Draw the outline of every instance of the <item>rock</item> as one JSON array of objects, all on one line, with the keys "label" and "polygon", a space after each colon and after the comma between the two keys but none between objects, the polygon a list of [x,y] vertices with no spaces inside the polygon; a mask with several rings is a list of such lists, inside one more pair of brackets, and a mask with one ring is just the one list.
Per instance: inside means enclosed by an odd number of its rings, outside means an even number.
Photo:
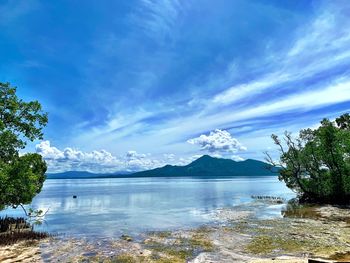
[{"label": "rock", "polygon": [[131,237],[127,235],[123,234],[121,237],[121,239],[125,240],[125,241],[129,242],[133,241],[132,237]]}]

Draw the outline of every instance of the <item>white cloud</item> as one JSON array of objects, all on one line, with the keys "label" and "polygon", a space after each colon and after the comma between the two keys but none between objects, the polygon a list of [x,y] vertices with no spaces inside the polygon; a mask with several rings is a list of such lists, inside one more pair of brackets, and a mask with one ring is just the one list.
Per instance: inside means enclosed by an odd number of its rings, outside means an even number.
[{"label": "white cloud", "polygon": [[128,168],[128,170],[133,170],[131,171],[138,170],[144,170],[151,169],[163,166],[165,165],[165,162],[161,159],[157,159],[151,158],[151,154],[140,154],[135,151],[128,151],[126,155],[126,165]]},{"label": "white cloud", "polygon": [[62,152],[55,147],[51,147],[50,142],[51,141],[43,141],[39,143],[41,144],[36,145],[36,152],[41,155],[47,159],[57,159],[64,158],[64,156],[63,152]]},{"label": "white cloud", "polygon": [[116,156],[105,150],[85,152],[68,147],[62,150],[59,149],[51,145],[50,141],[43,141],[36,145],[36,152],[42,156],[48,165],[48,173],[54,173],[68,171],[87,171],[97,173],[117,173],[123,171],[133,172],[152,169],[163,166],[167,164],[178,165],[186,165],[198,158],[202,155],[196,155],[186,158],[177,158],[175,154],[169,153],[156,157],[149,153],[139,153],[133,150],[127,151],[123,156]]},{"label": "white cloud", "polygon": [[315,109],[329,105],[349,101],[350,99],[350,79],[342,78],[336,80],[328,86],[318,89],[290,95],[282,98],[278,98],[274,101],[262,104],[253,108],[249,108],[240,112],[231,112],[233,113],[226,112],[227,114],[220,113],[221,118],[216,114],[207,117],[206,121],[214,123],[218,122],[218,124],[227,123],[245,119],[263,116],[267,116],[273,114],[295,110],[308,110]]},{"label": "white cloud", "polygon": [[179,159],[175,164],[175,165],[184,166],[189,164],[199,158],[203,156],[204,155],[197,154],[195,155],[194,155],[187,157],[183,157],[179,158]]},{"label": "white cloud", "polygon": [[201,150],[206,151],[221,158],[221,154],[234,153],[240,151],[245,151],[246,149],[238,140],[232,137],[230,133],[224,130],[217,129],[213,131],[208,135],[200,135],[199,137],[190,139],[187,142],[194,145],[199,145]]},{"label": "white cloud", "polygon": [[175,154],[171,154],[165,153],[167,154],[163,154],[163,155],[166,160],[171,160],[171,161],[175,159],[176,155]]},{"label": "white cloud", "polygon": [[127,156],[128,160],[141,159],[147,158],[145,157],[148,155],[144,154],[140,154],[135,151],[129,151],[126,154],[126,158]]},{"label": "white cloud", "polygon": [[287,82],[289,79],[289,75],[281,72],[276,72],[256,81],[237,85],[229,88],[222,92],[218,94],[213,98],[212,102],[217,104],[224,105],[230,104],[241,99],[264,91],[264,90],[283,83]]},{"label": "white cloud", "polygon": [[237,161],[242,161],[245,159],[237,155],[232,155],[231,158],[232,160]]},{"label": "white cloud", "polygon": [[103,150],[87,152],[83,152],[69,147],[62,150],[52,146],[49,141],[42,141],[41,143],[36,145],[36,152],[42,156],[48,164],[49,172],[78,171],[86,171],[100,173],[109,173],[121,171],[137,171],[151,169],[165,165],[165,162],[161,160],[153,159],[150,154],[140,154],[135,151],[129,151],[122,157],[113,156],[110,152]]}]

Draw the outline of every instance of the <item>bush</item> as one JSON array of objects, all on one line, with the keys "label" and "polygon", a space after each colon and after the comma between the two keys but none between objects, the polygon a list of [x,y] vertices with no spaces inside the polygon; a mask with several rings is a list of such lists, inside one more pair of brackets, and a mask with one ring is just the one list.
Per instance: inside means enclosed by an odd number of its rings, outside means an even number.
[{"label": "bush", "polygon": [[275,144],[279,147],[280,155],[279,162],[274,162],[272,158],[267,154],[267,160],[272,164],[280,168],[279,173],[279,179],[284,181],[288,187],[298,193],[300,200],[323,203],[342,204],[346,204],[350,203],[350,114],[344,114],[338,118],[333,122],[327,119],[322,120],[319,128],[315,129],[307,129],[301,130],[297,138],[293,138],[290,133],[285,132],[284,139],[282,142],[277,135],[272,135]]}]

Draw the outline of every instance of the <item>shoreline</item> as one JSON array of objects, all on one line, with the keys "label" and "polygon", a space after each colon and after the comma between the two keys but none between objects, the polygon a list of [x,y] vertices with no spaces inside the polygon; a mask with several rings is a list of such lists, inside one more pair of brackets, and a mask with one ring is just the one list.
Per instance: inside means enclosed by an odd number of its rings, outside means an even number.
[{"label": "shoreline", "polygon": [[53,238],[31,243],[19,243],[12,246],[0,247],[0,261],[5,263],[20,262],[50,262],[54,260],[62,262],[188,262],[196,263],[207,262],[250,262],[254,263],[267,262],[307,262],[307,257],[345,260],[350,261],[350,210],[332,206],[300,208],[290,212],[289,217],[270,219],[255,219],[251,211],[237,211],[230,209],[222,209],[218,216],[225,222],[215,225],[198,227],[190,230],[146,232],[141,240],[134,241],[132,237],[126,235],[112,239],[103,239],[93,242],[82,239],[68,239],[68,240]]},{"label": "shoreline", "polygon": [[155,176],[133,175],[126,174],[118,175],[110,175],[112,176],[104,175],[100,176],[82,177],[73,177],[75,176],[69,177],[57,176],[57,177],[52,174],[50,176],[45,179],[48,180],[72,180],[99,179],[131,179],[135,178],[139,179],[146,178],[150,179],[154,178],[155,179],[159,178],[168,179],[214,179],[225,179],[246,178],[252,178],[271,177],[275,177],[277,178],[278,176],[274,174],[270,175],[262,175],[242,176],[238,175],[208,176]]}]

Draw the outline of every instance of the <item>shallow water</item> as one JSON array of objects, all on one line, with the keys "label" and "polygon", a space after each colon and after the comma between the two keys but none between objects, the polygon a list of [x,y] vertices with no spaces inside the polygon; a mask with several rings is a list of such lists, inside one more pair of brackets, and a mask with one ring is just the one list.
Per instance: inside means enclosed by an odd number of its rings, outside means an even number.
[{"label": "shallow water", "polygon": [[[136,235],[144,231],[159,230],[168,230],[192,228],[203,224],[212,223],[219,219],[213,215],[222,208],[228,208],[240,210],[256,210],[257,206],[252,206],[251,195],[261,195],[276,196],[288,199],[293,198],[294,194],[282,183],[275,177],[236,177],[223,179],[211,178],[200,179],[186,178],[124,178],[102,179],[52,179],[46,180],[42,192],[33,199],[32,207],[50,211],[46,214],[44,223],[40,226],[36,226],[36,230],[44,230],[53,233],[76,237],[99,237],[103,238],[118,237],[123,233]],[[265,217],[272,217],[281,216],[282,205],[271,205],[267,204],[257,210],[258,215]],[[0,213],[0,215],[23,216],[23,212],[18,209],[8,209]],[[78,196],[75,200],[72,195]]]}]

